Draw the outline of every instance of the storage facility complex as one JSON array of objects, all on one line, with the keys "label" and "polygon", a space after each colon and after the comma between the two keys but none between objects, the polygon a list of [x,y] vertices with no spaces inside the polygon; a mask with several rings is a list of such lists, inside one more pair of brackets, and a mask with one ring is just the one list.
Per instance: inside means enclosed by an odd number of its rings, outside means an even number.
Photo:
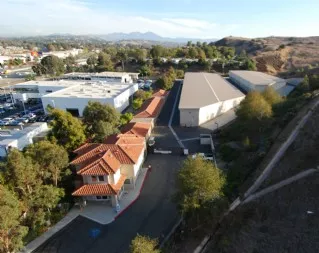
[{"label": "storage facility complex", "polygon": [[185,74],[181,96],[179,105],[180,115],[180,125],[189,127],[198,126],[224,113],[237,106],[244,99],[245,95],[235,87],[218,74],[206,73],[196,73],[190,72]]},{"label": "storage facility complex", "polygon": [[84,108],[86,107],[89,101],[95,101],[100,102],[104,104],[108,104],[112,106],[120,112],[122,112],[125,108],[129,106],[129,100],[138,89],[138,84],[109,83],[99,82],[86,82],[80,81],[77,82],[73,81],[75,85],[60,90],[46,95],[42,96],[42,101],[43,107],[46,111],[47,106],[50,105],[56,108],[62,109],[68,111],[73,115],[82,117]]},{"label": "storage facility complex", "polygon": [[230,71],[229,74],[230,79],[239,86],[239,87],[248,92],[253,90],[261,92],[265,90],[267,87],[271,87],[275,90],[281,95],[283,96],[287,96],[294,88],[295,87],[288,84],[287,84],[286,80],[264,73],[255,71],[246,71],[237,70],[233,71]]}]

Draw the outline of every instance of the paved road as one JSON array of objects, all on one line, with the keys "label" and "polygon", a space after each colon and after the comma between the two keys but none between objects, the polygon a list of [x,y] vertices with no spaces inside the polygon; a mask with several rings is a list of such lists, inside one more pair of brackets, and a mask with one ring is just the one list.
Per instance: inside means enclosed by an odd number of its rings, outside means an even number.
[{"label": "paved road", "polygon": [[[144,166],[152,165],[152,170],[145,182],[144,187],[138,200],[117,219],[113,223],[103,226],[82,217],[74,221],[56,234],[33,252],[58,253],[82,253],[86,252],[95,253],[101,252],[114,253],[128,252],[130,241],[135,237],[137,233],[149,236],[153,238],[157,238],[161,241],[166,234],[170,231],[178,219],[178,214],[175,205],[171,200],[172,195],[175,187],[175,177],[183,157],[174,156],[152,155],[149,154]],[[92,230],[94,231],[99,230],[97,238],[92,238]]]},{"label": "paved road", "polygon": [[172,123],[172,125],[179,125],[179,113],[178,106],[180,97],[180,93],[179,95],[178,92],[180,85],[182,85],[180,81],[176,81],[174,84],[173,88],[172,88],[166,101],[165,105],[164,105],[160,115],[159,116],[156,123],[157,126],[168,126],[168,125],[172,111],[172,109],[174,105],[176,97],[178,97],[177,105],[175,110],[174,117]]}]

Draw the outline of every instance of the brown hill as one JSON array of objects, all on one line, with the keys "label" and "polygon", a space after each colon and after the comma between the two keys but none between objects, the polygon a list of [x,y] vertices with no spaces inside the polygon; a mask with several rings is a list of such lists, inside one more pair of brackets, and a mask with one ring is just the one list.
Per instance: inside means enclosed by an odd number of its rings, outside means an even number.
[{"label": "brown hill", "polygon": [[293,71],[302,68],[311,69],[319,66],[319,36],[313,37],[272,37],[249,39],[251,38],[233,37],[227,37],[213,43],[218,46],[226,46],[235,47],[237,54],[244,50],[256,61],[258,70],[268,72],[274,74],[287,71]]}]

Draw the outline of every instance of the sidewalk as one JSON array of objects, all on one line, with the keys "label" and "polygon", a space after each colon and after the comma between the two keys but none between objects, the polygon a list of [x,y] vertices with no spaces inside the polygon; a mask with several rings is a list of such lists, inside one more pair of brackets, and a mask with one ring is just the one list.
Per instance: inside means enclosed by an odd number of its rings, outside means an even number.
[{"label": "sidewalk", "polygon": [[82,211],[77,207],[73,207],[67,215],[50,229],[27,245],[25,247],[21,252],[27,253],[31,252],[37,248],[56,233],[62,229],[66,226],[78,216],[80,215],[92,220],[103,225],[108,224],[112,222],[118,217],[137,200],[143,187],[145,179],[147,178],[148,172],[148,168],[141,168],[141,172],[137,179],[135,189],[131,190],[127,193],[123,193],[123,195],[119,203],[121,209],[119,213],[116,213],[113,206],[112,208],[109,203],[97,202],[88,202],[86,207]]}]

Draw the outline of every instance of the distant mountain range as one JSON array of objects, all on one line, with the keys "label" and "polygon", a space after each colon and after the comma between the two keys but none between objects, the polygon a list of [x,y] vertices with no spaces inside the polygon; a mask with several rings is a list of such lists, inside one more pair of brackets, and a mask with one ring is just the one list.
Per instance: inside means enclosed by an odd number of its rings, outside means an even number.
[{"label": "distant mountain range", "polygon": [[218,40],[214,38],[208,39],[188,38],[177,38],[163,37],[156,34],[152,32],[147,32],[143,33],[139,32],[133,32],[129,33],[112,33],[104,35],[94,35],[107,41],[113,41],[111,42],[120,41],[134,40],[151,41],[165,42],[182,43],[187,43],[188,41],[192,41],[193,43],[198,41],[203,42],[212,42]]},{"label": "distant mountain range", "polygon": [[96,34],[76,35],[68,33],[58,33],[46,35],[32,36],[21,36],[12,37],[0,36],[0,39],[4,40],[9,39],[22,39],[28,41],[40,41],[44,42],[53,41],[83,42],[116,43],[121,44],[152,45],[159,44],[167,46],[173,46],[177,44],[185,44],[189,41],[196,43],[197,41],[210,43],[218,40],[213,38],[209,39],[189,38],[178,38],[163,37],[159,35],[152,32],[147,32],[143,33],[139,32],[132,32],[130,33],[118,33],[100,34]]}]

